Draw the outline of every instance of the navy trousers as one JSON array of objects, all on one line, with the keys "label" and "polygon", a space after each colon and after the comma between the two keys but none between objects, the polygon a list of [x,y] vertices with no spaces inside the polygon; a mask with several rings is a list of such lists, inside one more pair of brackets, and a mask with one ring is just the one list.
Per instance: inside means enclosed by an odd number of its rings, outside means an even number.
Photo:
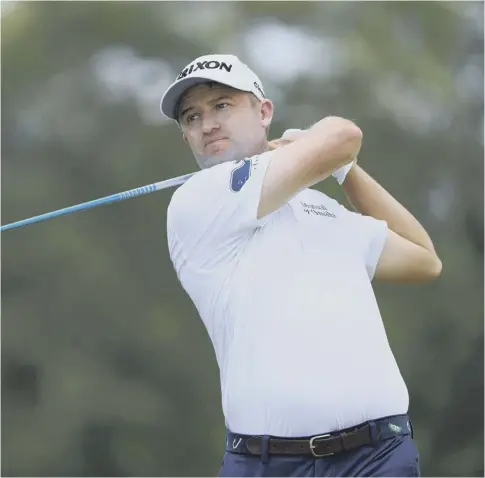
[{"label": "navy trousers", "polygon": [[321,458],[301,455],[262,455],[242,454],[226,451],[219,476],[224,477],[417,477],[421,476],[419,464],[419,454],[411,434],[394,436],[383,440],[377,440],[371,445],[366,445],[352,450]]}]

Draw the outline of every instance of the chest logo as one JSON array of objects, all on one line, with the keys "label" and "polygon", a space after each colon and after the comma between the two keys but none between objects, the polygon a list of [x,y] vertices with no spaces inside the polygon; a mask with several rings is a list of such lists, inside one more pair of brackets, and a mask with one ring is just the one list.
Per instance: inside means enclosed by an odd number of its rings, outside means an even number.
[{"label": "chest logo", "polygon": [[326,207],[322,204],[317,205],[311,204],[309,204],[305,202],[300,202],[300,203],[303,207],[304,212],[308,214],[309,215],[321,216],[333,218],[336,218],[336,215],[328,211]]}]

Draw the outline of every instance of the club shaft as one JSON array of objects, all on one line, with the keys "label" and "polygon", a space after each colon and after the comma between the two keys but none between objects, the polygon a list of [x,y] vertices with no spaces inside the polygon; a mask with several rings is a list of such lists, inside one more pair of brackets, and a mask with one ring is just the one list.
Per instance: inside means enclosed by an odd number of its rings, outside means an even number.
[{"label": "club shaft", "polygon": [[160,190],[181,185],[187,181],[194,173],[185,175],[155,183],[119,193],[108,196],[83,203],[54,211],[29,218],[2,226],[0,228],[0,232],[32,224],[69,214],[120,201],[151,193]]}]

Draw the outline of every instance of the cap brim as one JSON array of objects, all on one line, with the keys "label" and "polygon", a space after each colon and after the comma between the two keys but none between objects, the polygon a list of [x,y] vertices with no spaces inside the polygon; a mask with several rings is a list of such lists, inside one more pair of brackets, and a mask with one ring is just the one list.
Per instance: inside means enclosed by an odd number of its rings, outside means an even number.
[{"label": "cap brim", "polygon": [[169,87],[161,100],[160,107],[161,113],[172,119],[177,119],[177,106],[180,98],[187,89],[202,83],[215,81],[206,77],[190,77],[178,81]]},{"label": "cap brim", "polygon": [[244,91],[252,92],[244,87],[239,87],[234,84],[234,80],[231,84],[212,77],[210,78],[206,76],[190,76],[192,77],[185,78],[174,83],[168,88],[161,100],[160,105],[160,109],[162,113],[169,118],[177,120],[178,112],[178,104],[181,97],[188,89],[199,84],[209,82],[214,82]]}]

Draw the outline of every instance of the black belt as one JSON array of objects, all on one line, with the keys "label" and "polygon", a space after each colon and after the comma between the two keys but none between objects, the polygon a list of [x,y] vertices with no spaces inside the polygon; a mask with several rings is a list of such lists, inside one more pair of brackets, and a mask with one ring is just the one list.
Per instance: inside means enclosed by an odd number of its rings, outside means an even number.
[{"label": "black belt", "polygon": [[[331,455],[366,445],[370,445],[379,440],[384,440],[395,436],[412,434],[412,425],[407,415],[397,415],[367,422],[352,428],[320,435],[300,438],[268,437],[267,450],[268,454],[301,455],[312,455],[318,458]],[[263,453],[264,436],[260,435],[244,435],[228,432],[226,451],[235,453],[259,455]]]}]

